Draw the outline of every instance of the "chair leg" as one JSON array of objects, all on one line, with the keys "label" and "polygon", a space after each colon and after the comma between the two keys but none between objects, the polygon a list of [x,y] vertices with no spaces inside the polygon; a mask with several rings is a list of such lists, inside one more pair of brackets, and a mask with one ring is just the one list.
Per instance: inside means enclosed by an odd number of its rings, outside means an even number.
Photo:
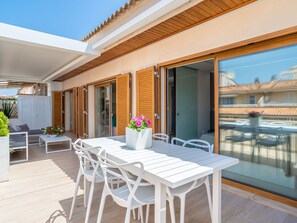
[{"label": "chair leg", "polygon": [[179,196],[180,200],[180,223],[184,223],[185,215],[185,206],[186,194],[181,195]]},{"label": "chair leg", "polygon": [[170,210],[171,222],[174,223],[176,222],[175,217],[174,202],[174,197],[170,197],[169,199],[168,197],[169,206]]},{"label": "chair leg", "polygon": [[148,205],[150,204],[146,205],[146,221],[144,222],[148,223],[149,217],[150,205]]},{"label": "chair leg", "polygon": [[94,184],[96,183],[92,182],[89,193],[88,203],[87,206],[87,210],[85,219],[85,223],[88,223],[90,212],[92,201],[94,188]]},{"label": "chair leg", "polygon": [[139,207],[138,209],[137,207],[137,213],[138,211],[137,216],[137,220],[141,220],[140,211]]},{"label": "chair leg", "polygon": [[103,212],[105,204],[106,197],[107,195],[106,190],[106,186],[104,185],[103,191],[101,197],[101,199],[99,207],[98,215],[97,219],[97,223],[101,223],[103,214]]},{"label": "chair leg", "polygon": [[135,209],[133,209],[132,212],[133,219],[136,220],[136,216]]},{"label": "chair leg", "polygon": [[144,223],[143,208],[144,207],[139,207],[140,217],[141,223]]},{"label": "chair leg", "polygon": [[212,223],[212,212],[213,214],[212,209],[212,197],[210,187],[209,179],[207,178],[205,182],[206,189],[207,193],[209,208],[211,220]]},{"label": "chair leg", "polygon": [[127,207],[125,219],[125,223],[130,223],[130,221],[131,209],[130,205]]},{"label": "chair leg", "polygon": [[77,177],[76,183],[75,190],[73,198],[70,212],[69,216],[69,220],[71,220],[73,213],[74,208],[76,201],[78,191],[81,175],[81,170],[79,170]]}]

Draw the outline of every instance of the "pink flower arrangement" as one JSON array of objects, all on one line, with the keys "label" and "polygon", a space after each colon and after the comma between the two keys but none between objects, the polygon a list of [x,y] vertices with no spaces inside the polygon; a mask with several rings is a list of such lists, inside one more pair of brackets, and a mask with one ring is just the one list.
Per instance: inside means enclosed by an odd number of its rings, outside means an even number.
[{"label": "pink flower arrangement", "polygon": [[45,134],[48,135],[54,135],[61,136],[63,135],[65,131],[64,128],[61,128],[57,126],[53,126],[55,127],[47,127],[45,130]]},{"label": "pink flower arrangement", "polygon": [[142,115],[135,117],[131,118],[130,123],[129,122],[128,127],[135,130],[139,132],[143,129],[150,127],[151,127],[151,120],[147,119],[144,115]]},{"label": "pink flower arrangement", "polygon": [[252,111],[248,113],[248,116],[251,118],[261,117],[263,115],[262,112],[254,111]]}]

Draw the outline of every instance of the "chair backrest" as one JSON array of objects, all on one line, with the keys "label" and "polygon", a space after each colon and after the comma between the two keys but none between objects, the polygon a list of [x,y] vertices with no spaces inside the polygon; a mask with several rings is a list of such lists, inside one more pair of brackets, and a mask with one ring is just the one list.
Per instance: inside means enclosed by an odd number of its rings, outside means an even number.
[{"label": "chair backrest", "polygon": [[98,149],[100,152],[101,146],[95,147],[84,148],[82,145],[81,139],[77,139],[72,145],[79,160],[79,165],[81,170],[84,175],[88,175],[86,174],[86,170],[94,170],[93,173],[93,177],[95,177],[95,174],[102,178],[104,177],[102,176],[100,176],[97,171],[97,170],[100,166],[100,162],[97,160],[93,159],[93,158],[91,155],[90,150],[93,150]]},{"label": "chair backrest", "polygon": [[157,139],[163,141],[167,143],[169,143],[169,136],[166,134],[160,133],[156,133],[152,135],[153,140],[154,139]]},{"label": "chair backrest", "polygon": [[[115,202],[116,202],[120,205],[125,205],[125,203],[131,201],[133,199],[139,203],[144,203],[139,200],[135,194],[139,186],[146,186],[150,183],[145,183],[142,179],[144,168],[143,164],[140,162],[136,162],[123,164],[119,164],[107,158],[105,151],[102,149],[99,154],[98,157],[103,174],[106,187],[109,193],[113,198]],[[126,199],[126,196],[121,198],[119,194],[112,192],[114,190],[108,180],[110,178],[117,178],[123,180],[129,190],[129,194]],[[129,171],[133,168],[133,174]]]},{"label": "chair backrest", "polygon": [[171,144],[175,144],[180,143],[180,145],[183,145],[186,141],[186,140],[181,139],[177,137],[173,137],[171,140]]},{"label": "chair backrest", "polygon": [[192,147],[204,150],[205,151],[212,153],[213,151],[213,145],[211,145],[206,141],[197,139],[194,139],[186,141],[183,145],[183,147]]}]

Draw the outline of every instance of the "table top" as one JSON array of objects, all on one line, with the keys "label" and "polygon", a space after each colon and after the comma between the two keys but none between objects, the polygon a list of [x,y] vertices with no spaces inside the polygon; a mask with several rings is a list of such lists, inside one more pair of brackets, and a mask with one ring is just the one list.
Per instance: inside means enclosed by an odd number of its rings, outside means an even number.
[{"label": "table top", "polygon": [[297,126],[282,126],[274,125],[262,124],[258,126],[252,126],[248,124],[244,123],[230,122],[220,122],[220,127],[227,128],[233,128],[241,130],[242,129],[248,130],[252,132],[252,131],[259,130],[265,131],[266,128],[268,131],[272,131],[286,133],[297,133]]},{"label": "table top", "polygon": [[[126,163],[138,161],[143,163],[144,167],[144,173],[143,178],[151,183],[160,182],[170,187],[174,188],[211,174],[215,171],[218,171],[234,165],[238,163],[238,159],[221,155],[209,153],[199,149],[191,148],[187,148],[159,141],[153,141],[152,148],[141,150],[133,150],[126,147],[124,136],[119,136],[115,137],[107,137],[81,140],[85,147],[91,147],[100,146],[105,149],[107,154],[118,163]],[[94,153],[99,152],[96,149]]]},{"label": "table top", "polygon": [[64,141],[68,141],[70,140],[71,142],[71,138],[63,135],[64,136],[60,136],[52,137],[48,135],[39,135],[39,136],[43,141],[48,142],[55,142]]}]

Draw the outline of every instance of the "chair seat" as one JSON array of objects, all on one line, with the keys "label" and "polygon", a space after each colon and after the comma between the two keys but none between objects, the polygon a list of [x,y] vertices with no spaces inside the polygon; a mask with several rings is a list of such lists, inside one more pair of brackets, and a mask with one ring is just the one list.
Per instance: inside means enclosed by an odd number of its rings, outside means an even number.
[{"label": "chair seat", "polygon": [[[183,185],[179,187],[173,188],[169,188],[170,192],[172,195],[173,196],[179,196],[181,194],[187,193],[191,188],[194,182],[190,182],[190,183]],[[198,179],[196,183],[192,189],[194,189],[198,187],[204,183],[207,179],[207,177],[202,177],[204,178]]]},{"label": "chair seat", "polygon": [[[97,170],[97,174],[95,176],[95,181],[96,183],[101,182],[105,181],[104,180],[104,176],[101,168],[98,168]],[[88,181],[92,181],[92,177],[93,177],[94,170],[85,170],[84,173],[85,171],[85,176]],[[110,180],[114,180],[119,179],[115,177],[110,174],[107,174],[108,179]],[[115,167],[112,171],[113,171],[117,173],[121,172],[117,169]],[[118,181],[121,182],[122,182],[122,180]]]},{"label": "chair seat", "polygon": [[[138,187],[136,192],[135,195],[139,201],[144,203],[146,204],[150,204],[154,203],[154,195],[155,191],[154,190],[154,186],[150,185],[151,186],[140,186]],[[117,197],[127,202],[130,192],[127,186],[126,185],[116,189],[112,190],[112,194]],[[143,205],[144,204],[140,203],[134,199],[133,198],[132,205],[132,209],[139,207]]]},{"label": "chair seat", "polygon": [[[98,168],[97,173],[95,176],[95,181],[96,183],[101,182],[105,181],[104,180],[104,178],[103,173],[101,168]],[[85,177],[88,181],[92,181],[93,177],[94,170],[85,170]]]}]

